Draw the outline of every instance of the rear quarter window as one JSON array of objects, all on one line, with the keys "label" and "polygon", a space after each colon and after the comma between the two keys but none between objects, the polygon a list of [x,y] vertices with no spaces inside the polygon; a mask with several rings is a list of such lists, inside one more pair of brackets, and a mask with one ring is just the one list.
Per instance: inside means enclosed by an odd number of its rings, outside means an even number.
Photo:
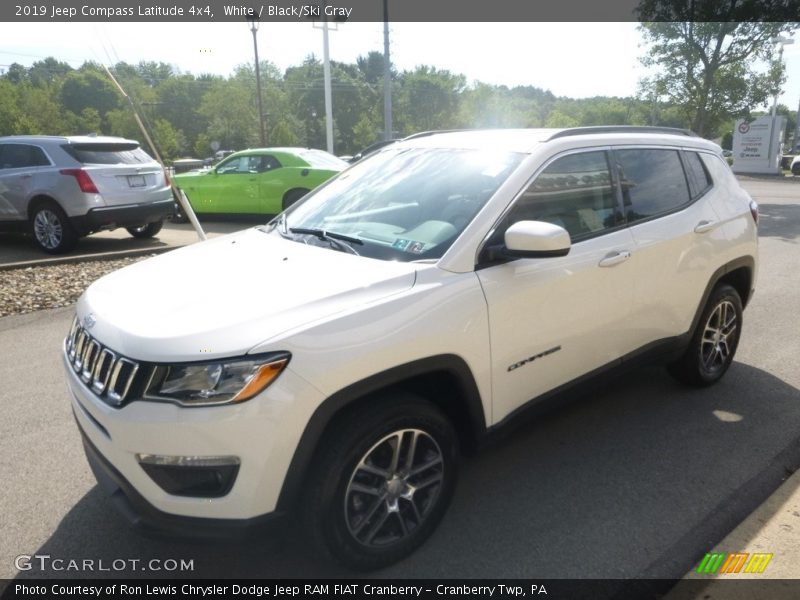
[{"label": "rear quarter window", "polygon": [[712,187],[713,182],[703,162],[697,152],[687,151],[683,153],[686,160],[687,172],[693,199],[697,198],[703,194]]}]

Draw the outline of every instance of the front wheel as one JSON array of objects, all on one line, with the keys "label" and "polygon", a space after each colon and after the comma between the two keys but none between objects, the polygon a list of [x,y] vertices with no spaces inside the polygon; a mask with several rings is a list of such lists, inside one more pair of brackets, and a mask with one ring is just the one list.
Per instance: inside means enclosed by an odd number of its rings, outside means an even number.
[{"label": "front wheel", "polygon": [[737,291],[731,285],[721,284],[714,289],[711,294],[687,349],[682,357],[668,366],[669,372],[680,381],[687,384],[700,387],[711,385],[720,379],[728,369],[733,360],[740,338],[743,312],[741,299]]},{"label": "front wheel", "polygon": [[431,403],[407,393],[373,399],[377,405],[367,408],[336,428],[334,433],[325,440],[325,451],[314,468],[303,507],[306,533],[315,547],[346,565],[361,570],[371,570],[391,564],[410,554],[428,538],[441,520],[452,496],[456,480],[457,442],[455,433],[448,419]]},{"label": "front wheel", "polygon": [[141,239],[151,238],[160,232],[163,226],[163,219],[158,221],[137,227],[128,227],[127,230],[133,237]]}]

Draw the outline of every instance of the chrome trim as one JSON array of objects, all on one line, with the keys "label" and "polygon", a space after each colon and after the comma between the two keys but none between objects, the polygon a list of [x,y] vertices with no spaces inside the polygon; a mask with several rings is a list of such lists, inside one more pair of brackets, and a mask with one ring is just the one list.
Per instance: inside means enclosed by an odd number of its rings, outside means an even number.
[{"label": "chrome trim", "polygon": [[73,322],[65,342],[64,350],[69,364],[81,380],[96,395],[109,404],[119,407],[125,402],[139,370],[139,363],[119,355],[89,335],[76,317]]},{"label": "chrome trim", "polygon": [[[116,362],[106,396],[115,404],[120,405],[125,399],[130,389],[131,384],[138,370],[138,364],[130,360],[123,357],[119,357]],[[120,375],[123,369],[128,364],[131,368],[129,373],[119,380]],[[117,391],[121,384],[122,392]]]},{"label": "chrome trim", "polygon": [[[113,352],[106,348],[104,348],[101,352],[94,369],[91,386],[93,392],[101,396],[105,391],[107,387],[111,372],[111,368],[117,357]],[[101,375],[107,356],[111,359],[105,372],[105,377],[101,380]]]}]

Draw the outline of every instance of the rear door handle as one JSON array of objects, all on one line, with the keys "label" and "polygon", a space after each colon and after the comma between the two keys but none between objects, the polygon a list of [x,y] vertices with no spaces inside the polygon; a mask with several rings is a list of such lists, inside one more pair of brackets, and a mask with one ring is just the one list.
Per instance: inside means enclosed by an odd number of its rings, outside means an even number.
[{"label": "rear door handle", "polygon": [[630,251],[625,250],[611,253],[605,257],[598,263],[600,267],[610,267],[621,263],[627,260],[631,257]]},{"label": "rear door handle", "polygon": [[20,177],[20,179],[28,179],[32,178],[32,174],[22,174],[18,177]]},{"label": "rear door handle", "polygon": [[703,220],[698,223],[694,229],[694,232],[700,234],[708,232],[712,230],[716,227],[717,223],[715,221]]}]

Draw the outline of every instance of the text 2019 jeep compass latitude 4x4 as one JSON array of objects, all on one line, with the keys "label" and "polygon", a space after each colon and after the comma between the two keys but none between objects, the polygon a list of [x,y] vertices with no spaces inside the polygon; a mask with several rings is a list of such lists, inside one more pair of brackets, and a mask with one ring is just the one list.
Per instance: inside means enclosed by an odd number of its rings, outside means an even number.
[{"label": "text 2019 jeep compass latitude 4x4", "polygon": [[440,521],[454,490],[458,449],[505,422],[520,409],[600,372],[659,354],[668,358],[672,374],[688,384],[705,385],[718,381],[732,362],[756,274],[757,208],[732,175],[717,146],[683,131],[619,127],[563,130],[479,131],[417,135],[392,145],[349,168],[266,225],[182,249],[125,268],[94,283],[78,301],[76,321],[65,343],[64,358],[74,411],[94,473],[139,525],[174,531],[218,533],[241,530],[295,510],[314,543],[348,565],[371,569],[397,560],[422,543]]}]

